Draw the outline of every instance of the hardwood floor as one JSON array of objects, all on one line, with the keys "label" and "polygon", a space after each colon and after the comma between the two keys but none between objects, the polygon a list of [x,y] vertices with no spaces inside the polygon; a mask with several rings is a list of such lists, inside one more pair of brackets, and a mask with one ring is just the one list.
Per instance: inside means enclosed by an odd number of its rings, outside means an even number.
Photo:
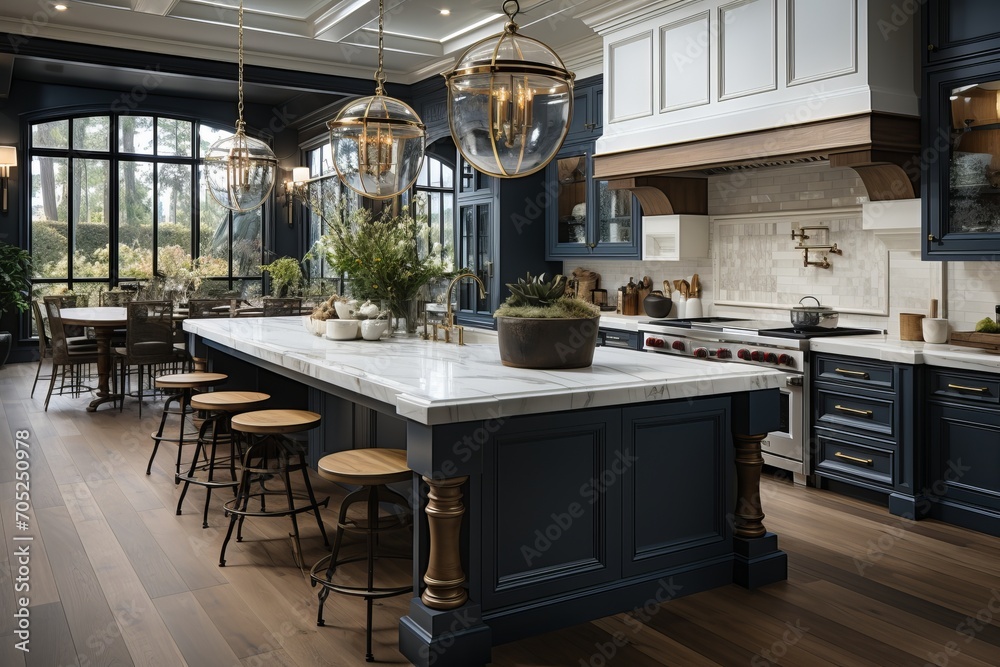
[{"label": "hardwood floor", "polygon": [[[364,609],[362,600],[331,595],[326,607],[326,627],[315,626],[316,592],[293,561],[286,519],[247,520],[244,543],[230,543],[226,568],[217,565],[225,525],[220,507],[227,493],[214,493],[209,529],[201,529],[202,488],[191,487],[182,516],[174,513],[179,490],[171,478],[175,451],[164,444],[149,478],[144,473],[159,405],[147,408],[141,421],[133,399],[121,415],[105,406],[95,413],[84,412],[89,398],[54,397],[48,413],[41,412],[42,398],[27,399],[35,364],[19,364],[0,369],[0,483],[0,666],[122,665],[263,666],[364,665]],[[763,485],[766,524],[789,555],[789,580],[752,592],[733,585],[494,648],[494,665],[543,667],[795,665],[1000,666],[1000,540],[932,521],[912,522],[888,514],[885,508],[768,478]],[[15,586],[18,575],[17,535],[30,534],[30,654],[16,650]],[[405,596],[375,604],[375,653],[378,663],[407,664],[396,648],[396,626],[409,601]],[[29,431],[32,511],[27,532],[15,525],[15,432]],[[307,563],[326,554],[315,522],[300,521]],[[317,495],[332,497],[323,519],[333,527],[342,492],[315,475]]]}]

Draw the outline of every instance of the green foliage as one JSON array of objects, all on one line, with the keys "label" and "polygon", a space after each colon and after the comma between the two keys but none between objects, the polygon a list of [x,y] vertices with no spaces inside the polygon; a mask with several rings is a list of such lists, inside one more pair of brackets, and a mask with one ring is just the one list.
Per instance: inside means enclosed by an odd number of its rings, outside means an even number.
[{"label": "green foliage", "polygon": [[290,257],[282,257],[268,264],[261,265],[260,269],[270,274],[272,291],[276,296],[284,293],[286,289],[292,290],[299,287],[303,277],[300,264],[298,261]]},{"label": "green foliage", "polygon": [[0,314],[12,307],[22,312],[30,306],[29,296],[30,292],[31,256],[27,251],[14,245],[0,242]]},{"label": "green foliage", "polygon": [[494,314],[494,317],[546,318],[561,319],[589,319],[600,315],[599,308],[580,299],[565,296],[547,305],[515,305],[511,303],[513,296],[500,306]]},{"label": "green foliage", "polygon": [[517,284],[506,284],[512,293],[507,302],[512,306],[545,306],[553,304],[564,296],[567,285],[565,276],[558,274],[550,280],[546,280],[545,274],[534,277],[529,274],[524,278],[518,278]]},{"label": "green foliage", "polygon": [[506,284],[512,294],[494,313],[494,317],[551,318],[591,318],[600,315],[600,308],[578,298],[564,295],[567,285],[565,276],[558,274],[548,281],[544,275],[533,277],[529,274],[524,278],[519,278],[517,284]]},{"label": "green foliage", "polygon": [[325,237],[323,246],[328,252],[328,262],[334,270],[349,275],[352,295],[359,299],[389,301],[394,312],[402,312],[401,304],[415,298],[422,286],[447,274],[447,269],[440,259],[442,252],[439,244],[429,244],[429,229],[408,215],[393,216],[387,211],[375,218],[369,210],[361,209],[349,212],[343,202],[339,208],[339,215],[326,218],[329,232]]},{"label": "green foliage", "polygon": [[987,317],[982,319],[976,324],[975,329],[977,332],[986,333],[1000,333],[1000,326],[991,318]]}]

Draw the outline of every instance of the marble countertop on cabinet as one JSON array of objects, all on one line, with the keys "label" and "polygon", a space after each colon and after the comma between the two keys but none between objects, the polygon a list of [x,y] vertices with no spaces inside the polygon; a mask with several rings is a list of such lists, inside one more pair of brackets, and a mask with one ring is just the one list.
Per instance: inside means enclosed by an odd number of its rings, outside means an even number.
[{"label": "marble countertop on cabinet", "polygon": [[916,364],[922,364],[960,369],[1000,373],[1000,354],[972,347],[943,344],[932,344],[921,341],[903,341],[883,335],[816,338],[809,341],[810,351],[876,359],[889,362]]},{"label": "marble countertop on cabinet", "polygon": [[438,424],[521,415],[776,388],[783,385],[784,372],[725,362],[707,364],[699,360],[602,347],[597,349],[591,368],[570,370],[529,370],[502,366],[495,341],[461,346],[410,338],[395,338],[379,341],[333,341],[307,333],[299,317],[276,317],[272,318],[198,319],[184,321],[184,330],[247,355],[396,407],[397,414],[424,424]]}]

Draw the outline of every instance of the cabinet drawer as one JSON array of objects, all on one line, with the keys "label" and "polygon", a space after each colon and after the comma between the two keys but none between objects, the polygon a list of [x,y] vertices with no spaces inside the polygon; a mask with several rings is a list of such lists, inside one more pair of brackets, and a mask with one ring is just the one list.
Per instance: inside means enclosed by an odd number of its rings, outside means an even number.
[{"label": "cabinet drawer", "polygon": [[991,404],[1000,404],[1000,376],[985,376],[974,374],[965,374],[948,371],[932,370],[930,374],[929,388],[932,395],[939,397],[946,397],[978,404],[986,403]]},{"label": "cabinet drawer", "polygon": [[850,427],[891,437],[895,437],[895,404],[893,400],[876,398],[846,393],[817,387],[815,393],[816,401],[815,412],[818,424],[830,428]]},{"label": "cabinet drawer", "polygon": [[817,441],[820,454],[820,461],[816,467],[818,473],[827,472],[840,474],[880,484],[893,485],[894,458],[895,452],[827,436],[817,432]]},{"label": "cabinet drawer", "polygon": [[894,389],[894,375],[893,366],[886,364],[880,364],[847,357],[838,357],[816,356],[814,378],[862,386],[867,386],[880,389]]}]

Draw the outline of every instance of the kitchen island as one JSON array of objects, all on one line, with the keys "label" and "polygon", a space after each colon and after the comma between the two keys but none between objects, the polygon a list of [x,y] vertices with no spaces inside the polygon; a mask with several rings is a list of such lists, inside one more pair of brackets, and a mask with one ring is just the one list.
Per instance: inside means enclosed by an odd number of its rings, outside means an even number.
[{"label": "kitchen island", "polygon": [[405,338],[380,341],[330,341],[309,334],[298,318],[187,320],[183,326],[207,352],[210,364],[224,364],[227,373],[240,363],[310,388],[311,405],[319,394],[366,406],[403,423],[408,464],[414,472],[414,591],[409,612],[400,622],[400,650],[414,665],[482,665],[489,662],[491,645],[735,582],[752,588],[786,578],[786,559],[773,534],[765,532],[759,494],[760,440],[778,425],[781,372],[725,362],[714,363],[600,347],[590,368],[555,372],[502,367],[495,344],[460,346]]}]

